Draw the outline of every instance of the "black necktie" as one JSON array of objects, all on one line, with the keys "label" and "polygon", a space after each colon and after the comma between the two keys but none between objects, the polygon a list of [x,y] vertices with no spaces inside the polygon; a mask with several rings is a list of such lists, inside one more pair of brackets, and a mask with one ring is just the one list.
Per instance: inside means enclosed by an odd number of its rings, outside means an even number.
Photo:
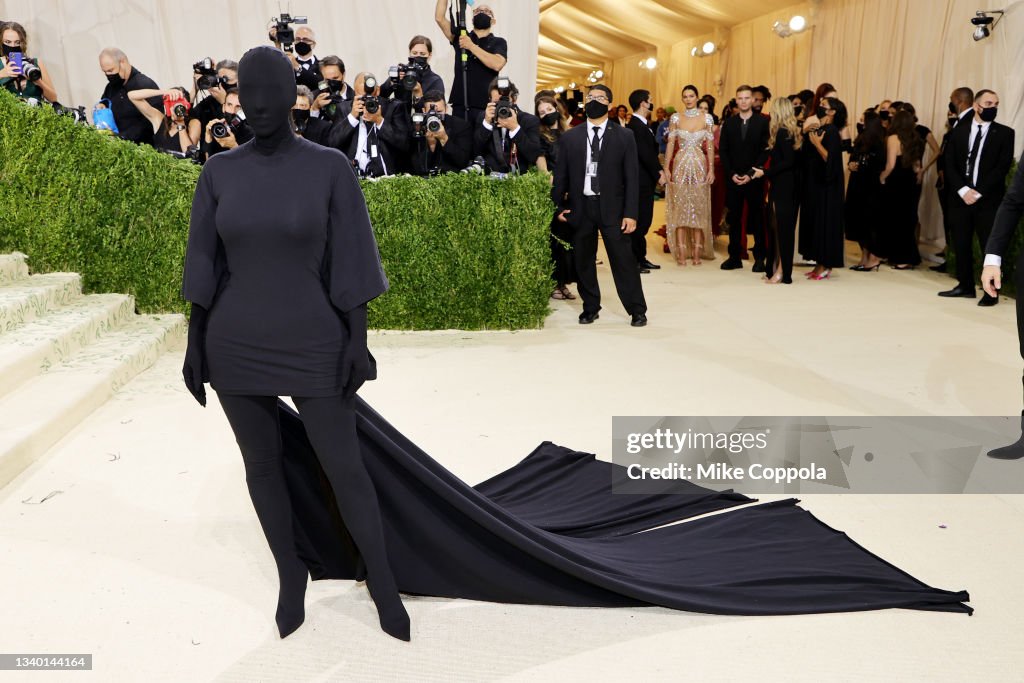
[{"label": "black necktie", "polygon": [[980,150],[982,139],[982,125],[978,124],[974,142],[969,155],[967,167],[968,184],[973,187],[975,183],[975,169],[978,155]]},{"label": "black necktie", "polygon": [[[366,146],[366,153],[369,159],[366,170],[367,175],[374,177],[385,176],[385,171],[382,158],[380,153],[378,137],[374,122],[366,122],[367,129]],[[377,151],[377,155],[372,154],[375,149]]]},{"label": "black necktie", "polygon": [[599,173],[600,165],[600,129],[597,127],[593,127],[593,137],[591,142],[590,155],[590,162],[595,165],[595,172],[591,180],[591,190],[597,195],[600,191]]}]

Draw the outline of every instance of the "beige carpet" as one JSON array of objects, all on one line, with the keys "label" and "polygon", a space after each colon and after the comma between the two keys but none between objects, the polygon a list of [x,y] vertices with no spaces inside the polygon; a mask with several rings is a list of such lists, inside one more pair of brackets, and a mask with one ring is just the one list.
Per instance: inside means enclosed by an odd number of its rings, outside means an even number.
[{"label": "beige carpet", "polygon": [[[382,634],[362,583],[314,582],[308,592],[306,625],[282,642],[273,627],[276,572],[245,489],[241,459],[215,396],[205,411],[193,403],[180,382],[180,348],[131,383],[0,493],[0,583],[5,597],[0,639],[4,653],[93,653],[92,673],[0,674],[1,680],[194,681],[533,680],[1020,681],[1024,656],[1019,639],[1024,597],[1018,581],[1024,554],[1024,496],[803,496],[804,505],[818,517],[929,585],[971,593],[975,616],[901,610],[786,617],[722,617],[655,608],[589,609],[520,606],[408,597],[414,640],[407,645]],[[768,287],[748,270],[721,273],[718,263],[676,269],[652,236],[652,257],[665,268],[643,278],[650,308],[648,328],[632,329],[614,294],[606,264],[600,268],[606,308],[592,327],[577,325],[580,302],[557,302],[544,330],[509,333],[381,333],[370,340],[382,375],[361,393],[386,417],[466,482],[474,483],[513,464],[544,439],[609,457],[613,414],[885,415],[1012,414],[1020,409],[1020,374],[1012,301],[990,309],[934,296],[952,280],[926,272],[837,273],[835,280]]]}]

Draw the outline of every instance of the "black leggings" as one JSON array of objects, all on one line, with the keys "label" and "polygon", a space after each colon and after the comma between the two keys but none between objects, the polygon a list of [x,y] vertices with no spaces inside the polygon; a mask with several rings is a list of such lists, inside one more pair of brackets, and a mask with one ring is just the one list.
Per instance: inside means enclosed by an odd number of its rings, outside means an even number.
[{"label": "black leggings", "polygon": [[[399,609],[394,602],[400,600],[387,557],[378,499],[373,483],[363,463],[357,437],[353,398],[335,397],[322,398],[293,398],[310,441],[334,491],[340,513],[366,565],[367,583],[379,612],[391,612]],[[293,529],[292,509],[285,480],[282,445],[276,396],[250,396],[219,394],[218,398],[233,430],[244,460],[248,490],[269,545],[276,561],[283,588],[301,565],[304,576],[305,568],[297,554]]]}]

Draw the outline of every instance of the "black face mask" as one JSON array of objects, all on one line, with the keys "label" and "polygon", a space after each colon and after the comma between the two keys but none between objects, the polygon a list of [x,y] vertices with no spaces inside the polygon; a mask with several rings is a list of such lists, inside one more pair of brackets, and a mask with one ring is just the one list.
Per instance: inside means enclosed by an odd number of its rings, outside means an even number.
[{"label": "black face mask", "polygon": [[556,112],[551,112],[540,118],[543,125],[549,126],[554,126],[558,122],[559,118],[559,114]]},{"label": "black face mask", "polygon": [[282,143],[294,138],[290,120],[296,97],[296,83],[292,64],[282,52],[270,46],[261,46],[248,50],[240,61],[238,70],[239,98],[249,126],[255,136],[254,147],[262,153],[269,154],[278,149]]},{"label": "black face mask", "polygon": [[491,28],[492,20],[488,14],[478,13],[473,16],[473,25],[475,29],[484,30]]},{"label": "black face mask", "polygon": [[304,132],[310,119],[310,111],[302,109],[292,109],[291,114],[297,130],[300,134]]},{"label": "black face mask", "polygon": [[124,81],[119,74],[115,73],[116,74],[107,74],[106,77],[109,83],[110,84],[116,87],[123,85]]},{"label": "black face mask", "polygon": [[822,105],[817,106],[816,114],[818,119],[822,119],[826,117],[828,111],[826,107]]},{"label": "black face mask", "polygon": [[21,52],[20,46],[14,46],[2,45],[2,53],[4,57],[6,57],[15,52]]},{"label": "black face mask", "polygon": [[410,63],[414,64],[418,64],[425,67],[428,65],[428,58],[423,56],[415,56],[410,58]]},{"label": "black face mask", "polygon": [[948,106],[949,112],[954,115],[958,113],[955,104],[951,101]]},{"label": "black face mask", "polygon": [[312,46],[307,43],[303,42],[297,42],[294,46],[295,52],[300,56],[304,57],[309,55],[313,50]]},{"label": "black face mask", "polygon": [[879,118],[883,121],[887,121],[889,120],[891,115],[889,110],[884,110],[880,112],[879,113]]},{"label": "black face mask", "polygon": [[591,100],[586,103],[584,108],[586,116],[590,119],[599,119],[603,117],[608,113],[609,105],[595,100]]},{"label": "black face mask", "polygon": [[803,105],[796,105],[794,108],[794,112],[795,116],[799,117],[803,113],[803,109],[804,109]]},{"label": "black face mask", "polygon": [[998,111],[998,107],[990,107],[986,108],[981,108],[981,111],[979,115],[982,121],[988,122],[992,122],[996,120]]}]

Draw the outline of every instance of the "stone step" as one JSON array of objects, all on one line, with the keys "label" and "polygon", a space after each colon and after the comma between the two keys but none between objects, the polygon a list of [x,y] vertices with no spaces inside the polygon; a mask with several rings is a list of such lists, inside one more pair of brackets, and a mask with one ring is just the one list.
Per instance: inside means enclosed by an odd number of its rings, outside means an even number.
[{"label": "stone step", "polygon": [[0,335],[0,398],[23,382],[68,359],[80,349],[99,340],[101,336],[117,328],[134,317],[134,298],[128,295],[114,294],[98,294],[79,298],[53,312],[19,326],[9,332]]},{"label": "stone step", "polygon": [[72,273],[52,273],[32,276],[0,284],[0,338],[28,322],[44,316],[49,312],[69,304],[82,296],[80,275]]},{"label": "stone step", "polygon": [[0,254],[0,284],[7,283],[26,278],[30,275],[26,262],[26,255],[19,252],[14,252],[9,254]]},{"label": "stone step", "polygon": [[186,333],[185,317],[178,315],[142,316],[131,319],[37,376],[28,380],[0,399],[0,488],[7,484],[114,394],[123,385],[142,371],[151,366],[166,348],[181,345]]}]

